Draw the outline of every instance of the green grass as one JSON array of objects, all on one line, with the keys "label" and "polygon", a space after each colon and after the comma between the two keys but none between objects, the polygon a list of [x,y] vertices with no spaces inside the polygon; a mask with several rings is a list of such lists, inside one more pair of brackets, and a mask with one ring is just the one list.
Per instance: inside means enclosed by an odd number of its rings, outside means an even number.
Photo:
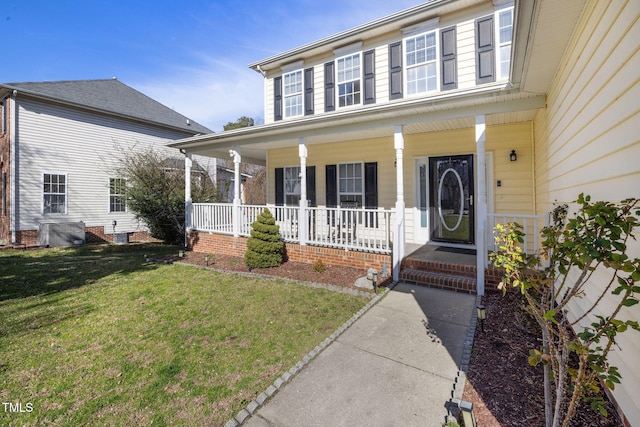
[{"label": "green grass", "polygon": [[364,305],[367,299],[277,280],[245,277],[186,266],[144,262],[144,254],[151,256],[178,252],[175,247],[138,245],[120,246],[102,245],[73,248],[30,251],[0,251],[0,401],[32,405],[32,412],[15,413],[0,405],[0,425],[190,425],[222,425]]}]

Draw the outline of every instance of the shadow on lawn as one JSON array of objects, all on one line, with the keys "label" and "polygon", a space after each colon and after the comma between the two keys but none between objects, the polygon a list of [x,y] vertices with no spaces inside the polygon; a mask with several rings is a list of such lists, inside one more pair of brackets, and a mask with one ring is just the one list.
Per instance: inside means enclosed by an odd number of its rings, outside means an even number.
[{"label": "shadow on lawn", "polygon": [[125,275],[141,271],[156,269],[160,265],[153,262],[146,262],[144,256],[154,257],[178,252],[176,247],[156,244],[137,244],[122,246],[102,244],[100,245],[88,245],[70,248],[58,248],[14,251],[10,250],[0,253],[0,302],[15,299],[56,294],[63,291],[91,284],[102,278],[116,274]]}]

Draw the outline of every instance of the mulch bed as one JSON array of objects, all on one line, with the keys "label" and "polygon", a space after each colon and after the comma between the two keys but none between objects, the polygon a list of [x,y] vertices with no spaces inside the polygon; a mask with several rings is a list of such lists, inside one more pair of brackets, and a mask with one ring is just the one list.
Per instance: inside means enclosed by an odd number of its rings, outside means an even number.
[{"label": "mulch bed", "polygon": [[[472,355],[462,400],[471,401],[478,426],[488,427],[525,426],[544,426],[544,401],[543,366],[533,367],[528,364],[529,349],[540,348],[541,340],[537,333],[538,327],[525,311],[521,297],[518,293],[510,292],[504,296],[499,292],[487,294],[483,299],[487,318],[484,323],[484,332],[482,332],[479,323],[474,340]],[[610,402],[607,408],[609,416],[605,418],[585,405],[581,406],[571,423],[572,427],[615,427],[623,425]]]},{"label": "mulch bed", "polygon": [[[285,262],[278,267],[266,268],[255,268],[250,271],[242,258],[218,254],[210,255],[208,267],[217,270],[236,272],[248,272],[301,281],[330,284],[341,286],[353,289],[360,289],[355,286],[356,280],[367,275],[367,271],[360,269],[344,267],[325,266],[325,270],[321,272],[313,270],[313,265],[309,264],[289,261]],[[186,263],[201,266],[207,266],[205,259],[205,254],[194,252],[186,252],[185,257],[179,260]]]}]

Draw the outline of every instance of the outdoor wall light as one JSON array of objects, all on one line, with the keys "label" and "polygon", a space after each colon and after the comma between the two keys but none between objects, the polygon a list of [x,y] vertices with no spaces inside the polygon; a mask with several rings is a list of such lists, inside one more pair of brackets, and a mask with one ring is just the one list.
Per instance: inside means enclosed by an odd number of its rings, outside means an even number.
[{"label": "outdoor wall light", "polygon": [[510,161],[517,161],[517,154],[515,149],[513,149],[510,154],[509,157]]},{"label": "outdoor wall light", "polygon": [[477,427],[473,411],[473,406],[472,402],[464,401],[460,401],[459,408],[461,412],[464,427]]},{"label": "outdoor wall light", "polygon": [[476,310],[477,308],[477,317],[481,324],[481,331],[484,332],[484,321],[486,318],[486,309],[484,305],[480,304],[481,305],[477,305]]}]

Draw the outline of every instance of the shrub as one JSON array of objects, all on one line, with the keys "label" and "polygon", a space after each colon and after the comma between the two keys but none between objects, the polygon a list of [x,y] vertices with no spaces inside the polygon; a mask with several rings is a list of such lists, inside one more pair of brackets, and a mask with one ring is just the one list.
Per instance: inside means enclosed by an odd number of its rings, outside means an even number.
[{"label": "shrub", "polygon": [[321,259],[319,259],[315,261],[313,265],[313,269],[315,272],[322,273],[326,270],[326,266],[325,265]]},{"label": "shrub", "polygon": [[279,231],[279,226],[275,223],[275,219],[272,215],[269,210],[265,208],[263,212],[258,216],[256,221],[252,225],[252,229],[250,233],[250,237],[247,242],[247,250],[244,256],[245,264],[250,268],[263,268],[279,266],[282,262],[282,254],[284,246]]}]

